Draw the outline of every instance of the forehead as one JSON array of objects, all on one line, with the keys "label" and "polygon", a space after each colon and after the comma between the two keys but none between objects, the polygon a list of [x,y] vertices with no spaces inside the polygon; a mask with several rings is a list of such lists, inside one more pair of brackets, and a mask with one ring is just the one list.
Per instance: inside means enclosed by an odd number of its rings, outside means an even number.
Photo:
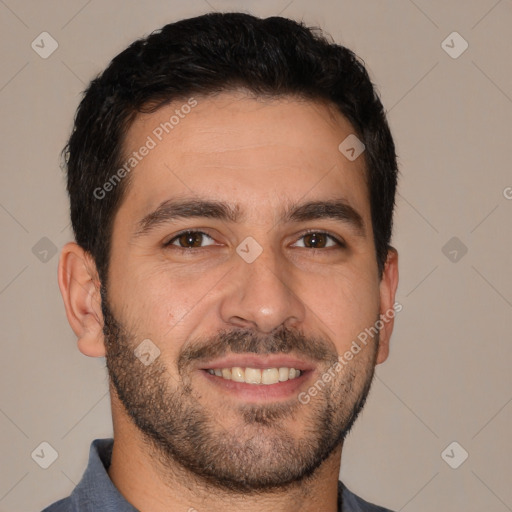
[{"label": "forehead", "polygon": [[[338,147],[355,129],[331,104],[289,97],[268,99],[252,98],[238,92],[225,92],[215,96],[197,97],[172,102],[152,113],[138,115],[129,129],[123,146],[125,162],[136,157],[137,163],[130,171],[130,182],[119,210],[139,217],[170,197],[191,196],[255,205],[277,207],[282,203],[296,202],[303,197],[309,200],[342,198],[359,209],[364,217],[370,214],[365,176],[364,154],[352,162],[339,151]],[[252,209],[253,217],[262,219],[263,212]]]}]

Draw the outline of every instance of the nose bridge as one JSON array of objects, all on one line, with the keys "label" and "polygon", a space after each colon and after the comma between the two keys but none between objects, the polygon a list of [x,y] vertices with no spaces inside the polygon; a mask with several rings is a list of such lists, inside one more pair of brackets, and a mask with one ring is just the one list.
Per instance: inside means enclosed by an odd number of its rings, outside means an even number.
[{"label": "nose bridge", "polygon": [[279,252],[274,251],[269,245],[262,247],[253,240],[246,240],[238,246],[235,262],[235,268],[232,276],[233,282],[222,302],[221,313],[224,321],[232,325],[245,328],[249,327],[268,333],[285,323],[295,324],[300,323],[304,320],[305,308],[298,296],[293,281],[293,276]]}]

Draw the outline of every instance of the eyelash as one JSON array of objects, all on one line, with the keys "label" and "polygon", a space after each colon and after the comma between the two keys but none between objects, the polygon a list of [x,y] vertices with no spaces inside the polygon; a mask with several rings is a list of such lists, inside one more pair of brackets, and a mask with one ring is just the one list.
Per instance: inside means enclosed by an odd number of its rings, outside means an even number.
[{"label": "eyelash", "polygon": [[[185,230],[178,233],[172,238],[168,241],[163,244],[163,248],[168,248],[171,246],[176,249],[188,252],[194,251],[198,249],[204,249],[204,247],[195,247],[189,248],[185,247],[181,247],[177,245],[173,246],[173,242],[180,238],[183,234],[201,234],[213,240],[213,237],[212,237],[203,231],[197,230]],[[316,230],[312,229],[305,232],[299,237],[299,239],[303,238],[309,234],[313,234],[324,235],[336,243],[339,249],[343,249],[347,247],[344,241],[329,233],[324,231]],[[333,247],[328,247],[324,248],[309,248],[309,250],[318,250],[333,249]]]}]

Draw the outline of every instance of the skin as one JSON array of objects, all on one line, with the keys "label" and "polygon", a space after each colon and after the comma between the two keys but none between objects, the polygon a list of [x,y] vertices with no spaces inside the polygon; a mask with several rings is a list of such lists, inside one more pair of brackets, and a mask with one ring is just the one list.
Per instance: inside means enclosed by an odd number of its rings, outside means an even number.
[{"label": "skin", "polygon": [[[315,441],[319,434],[310,428],[326,404],[343,408],[335,419],[341,427],[371,378],[374,366],[387,360],[393,320],[386,321],[379,334],[307,405],[297,406],[297,392],[307,391],[364,330],[393,307],[398,280],[398,254],[390,248],[382,278],[378,274],[365,173],[364,155],[351,162],[337,148],[354,129],[343,116],[327,104],[289,98],[266,100],[250,98],[240,92],[225,92],[215,97],[197,98],[198,104],[132,171],[129,187],[114,221],[107,299],[111,313],[124,329],[126,346],[134,348],[147,337],[160,349],[160,356],[146,369],[137,359],[111,355],[112,366],[123,378],[122,363],[143,387],[159,378],[167,394],[188,389],[190,404],[206,415],[220,441],[233,443],[233,453],[249,439],[256,439],[255,450],[261,457],[249,467],[268,469],[264,461],[275,454],[271,442],[283,439]],[[340,441],[311,475],[301,481],[265,489],[242,492],[213,485],[157,450],[136,426],[111,383],[111,396],[115,443],[109,476],[126,499],[141,511],[234,510],[313,511],[335,511],[342,446]],[[303,333],[307,340],[325,351],[293,395],[276,399],[228,394],[204,377],[204,372],[191,364],[178,371],[177,359],[188,349],[219,341],[226,351],[230,340],[216,337],[221,331],[255,333],[262,349],[270,347],[269,334],[283,328]],[[64,246],[59,265],[59,282],[69,322],[77,336],[79,351],[91,357],[109,356],[110,337],[104,335],[99,278],[92,258],[73,242]],[[238,204],[243,217],[238,223],[208,218],[181,219],[161,224],[144,236],[135,236],[138,222],[165,200],[192,196]],[[283,209],[291,203],[342,198],[362,216],[365,234],[358,234],[352,225],[332,218],[284,223],[278,220]],[[127,133],[124,147],[127,154],[139,148],[160,122],[166,121],[183,102],[175,102],[150,114],[139,115]],[[184,229],[203,231],[209,235],[195,251],[162,245]],[[272,405],[282,413],[273,426],[245,423],[241,410],[268,411]],[[254,238],[264,251],[249,265],[235,250],[247,236]],[[312,250],[304,236],[309,229],[342,239],[347,247],[340,248],[330,239],[322,239],[327,246]],[[287,458],[284,452],[276,455],[274,464]]]}]

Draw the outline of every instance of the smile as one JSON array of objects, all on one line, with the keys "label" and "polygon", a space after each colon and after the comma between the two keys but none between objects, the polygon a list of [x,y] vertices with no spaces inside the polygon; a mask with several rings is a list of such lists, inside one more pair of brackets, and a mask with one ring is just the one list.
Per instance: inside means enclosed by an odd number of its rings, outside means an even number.
[{"label": "smile", "polygon": [[226,368],[208,369],[207,372],[223,379],[250,384],[258,384],[271,385],[280,382],[284,382],[298,378],[302,372],[298,369],[286,367],[262,368],[264,369],[246,367],[246,368],[234,366],[236,367]]}]

